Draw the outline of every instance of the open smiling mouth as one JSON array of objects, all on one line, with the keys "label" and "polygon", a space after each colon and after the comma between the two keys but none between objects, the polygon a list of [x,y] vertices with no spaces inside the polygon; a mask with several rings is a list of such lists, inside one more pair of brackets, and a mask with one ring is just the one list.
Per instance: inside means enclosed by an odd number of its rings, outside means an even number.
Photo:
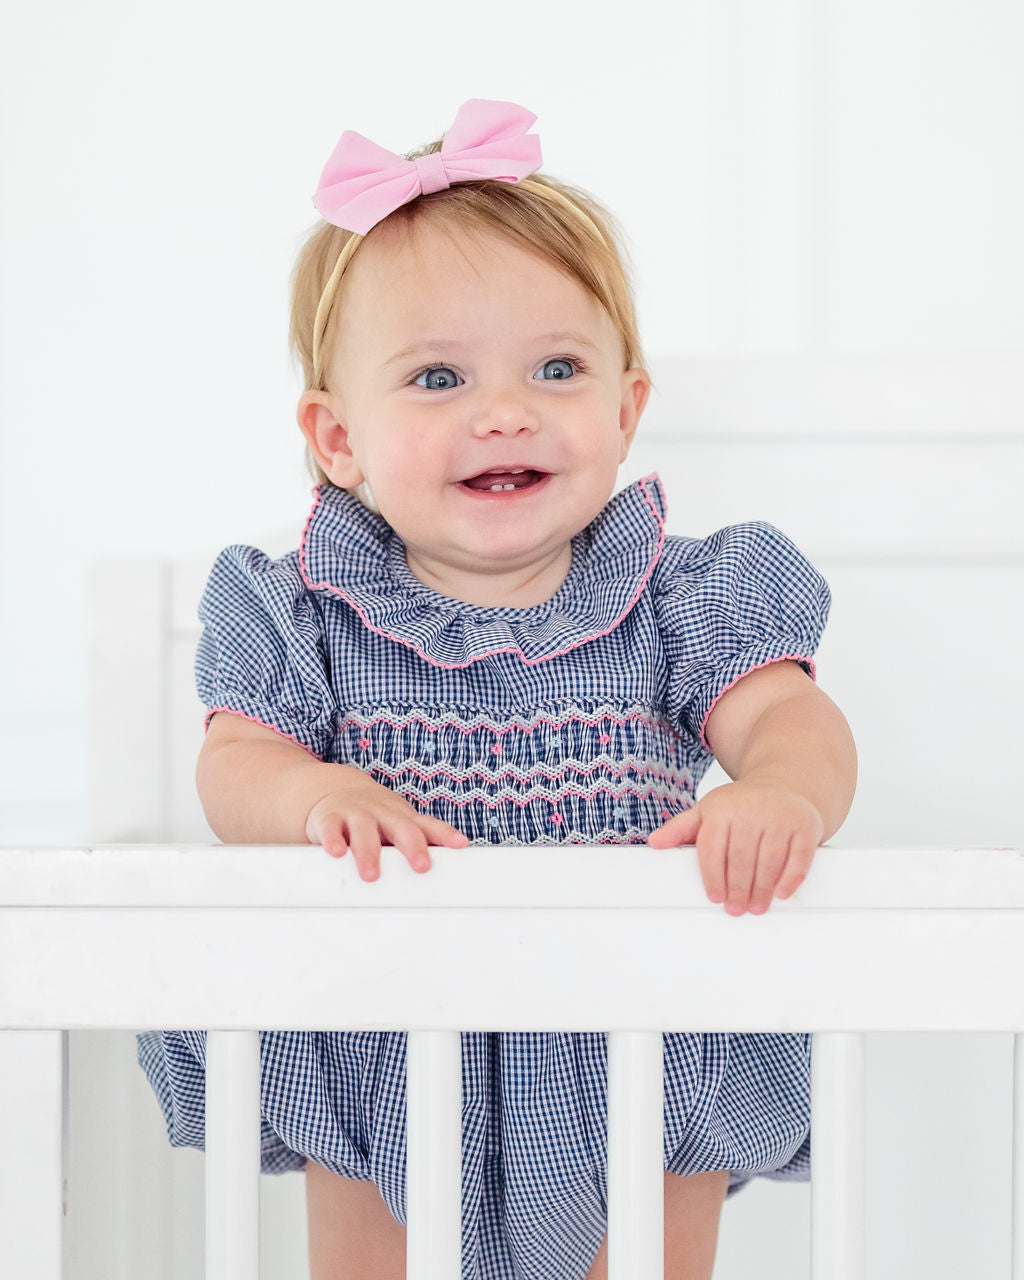
[{"label": "open smiling mouth", "polygon": [[477,497],[490,499],[499,498],[513,498],[520,494],[535,491],[544,485],[550,473],[528,468],[510,468],[506,469],[494,468],[458,483],[458,488]]}]

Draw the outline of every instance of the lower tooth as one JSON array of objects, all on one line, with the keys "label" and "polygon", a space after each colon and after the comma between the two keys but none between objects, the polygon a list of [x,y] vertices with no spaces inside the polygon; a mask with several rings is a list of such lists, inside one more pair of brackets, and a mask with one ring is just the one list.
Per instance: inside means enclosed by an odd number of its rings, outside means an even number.
[{"label": "lower tooth", "polygon": [[506,490],[514,490],[517,486],[513,483],[502,486]]},{"label": "lower tooth", "polygon": [[490,491],[494,492],[498,492],[503,490],[504,486],[499,484],[494,485],[490,486]]}]

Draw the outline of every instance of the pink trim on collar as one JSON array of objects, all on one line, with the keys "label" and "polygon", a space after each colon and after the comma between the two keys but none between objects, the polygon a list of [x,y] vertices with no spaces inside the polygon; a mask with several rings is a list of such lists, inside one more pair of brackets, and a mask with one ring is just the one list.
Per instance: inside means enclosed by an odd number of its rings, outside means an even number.
[{"label": "pink trim on collar", "polygon": [[651,473],[638,481],[642,495],[657,523],[659,531],[658,546],[636,591],[618,617],[605,629],[574,641],[563,648],[537,658],[526,658],[518,647],[513,646],[490,650],[460,663],[445,663],[433,658],[422,648],[411,641],[373,625],[352,598],[340,588],[329,582],[312,582],[305,563],[309,528],[323,497],[323,485],[316,486],[316,499],[303,529],[299,553],[299,570],[308,589],[327,589],[340,597],[353,608],[368,630],[410,648],[430,664],[443,669],[461,669],[485,658],[503,653],[520,654],[525,665],[535,665],[566,653],[614,630],[637,602],[663,550],[665,537],[665,525],[647,490],[647,482],[658,479],[657,473]]}]

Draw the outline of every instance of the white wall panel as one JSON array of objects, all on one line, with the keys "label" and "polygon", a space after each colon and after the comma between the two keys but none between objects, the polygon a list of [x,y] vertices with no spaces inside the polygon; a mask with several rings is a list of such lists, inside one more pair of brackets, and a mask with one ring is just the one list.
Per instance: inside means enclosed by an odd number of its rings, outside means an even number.
[{"label": "white wall panel", "polygon": [[641,420],[639,441],[651,434],[677,436],[682,440],[704,435],[738,444],[782,437],[873,439],[878,436],[892,440],[956,437],[967,443],[1024,436],[1024,351],[891,352],[882,350],[860,350],[840,353],[723,353],[711,356],[660,355],[650,360],[653,390]]},{"label": "white wall panel", "polygon": [[[805,337],[805,300],[803,296],[804,238],[808,230],[804,188],[805,140],[801,123],[806,104],[806,48],[802,28],[804,6],[800,0],[780,0],[768,6],[756,0],[736,0],[713,6],[714,23],[709,43],[711,64],[708,187],[702,193],[694,182],[681,196],[684,202],[707,206],[707,238],[695,248],[709,279],[705,329],[686,344],[693,350],[751,350],[800,348]],[[684,294],[690,292],[681,271],[676,283]],[[680,133],[692,126],[680,119]]]},{"label": "white wall panel", "polygon": [[623,472],[633,479],[657,470],[666,488],[668,532],[700,537],[732,522],[765,519],[787,533],[811,559],[869,560],[883,564],[905,561],[1018,563],[1024,555],[1024,528],[1016,508],[1024,476],[1024,439],[975,443],[943,439],[912,443],[875,438],[868,442],[804,438],[737,443],[639,435]]},{"label": "white wall panel", "polygon": [[936,4],[923,0],[829,0],[827,36],[834,75],[826,99],[828,155],[825,260],[830,279],[829,342],[836,349],[869,347],[904,352],[924,349],[1018,351],[1024,346],[1024,245],[1018,231],[1024,220],[1024,172],[1019,162],[1024,101],[1020,69],[1024,48],[1024,9],[1014,0],[988,0],[982,5]]}]

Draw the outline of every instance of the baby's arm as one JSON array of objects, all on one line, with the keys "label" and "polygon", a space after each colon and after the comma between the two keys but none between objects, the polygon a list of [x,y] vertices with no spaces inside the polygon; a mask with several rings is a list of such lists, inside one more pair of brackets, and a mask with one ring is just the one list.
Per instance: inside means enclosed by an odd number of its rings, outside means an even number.
[{"label": "baby's arm", "polygon": [[218,712],[212,717],[197,763],[196,784],[210,829],[226,844],[289,844],[320,843],[331,856],[342,856],[351,847],[362,879],[371,880],[378,877],[381,843],[397,846],[417,871],[429,870],[428,843],[451,847],[465,847],[469,839],[444,822],[418,812],[405,799],[352,766],[323,762],[271,729],[229,712]]},{"label": "baby's arm", "polygon": [[784,660],[751,671],[721,696],[708,717],[704,734],[717,760],[734,781],[710,791],[688,811],[673,818],[652,833],[649,842],[654,848],[695,843],[706,891],[713,902],[727,901],[726,911],[739,915],[748,908],[756,914],[767,910],[773,894],[787,898],[804,880],[817,847],[837,830],[850,810],[856,783],[856,751],[850,729],[840,710],[794,661]]}]

